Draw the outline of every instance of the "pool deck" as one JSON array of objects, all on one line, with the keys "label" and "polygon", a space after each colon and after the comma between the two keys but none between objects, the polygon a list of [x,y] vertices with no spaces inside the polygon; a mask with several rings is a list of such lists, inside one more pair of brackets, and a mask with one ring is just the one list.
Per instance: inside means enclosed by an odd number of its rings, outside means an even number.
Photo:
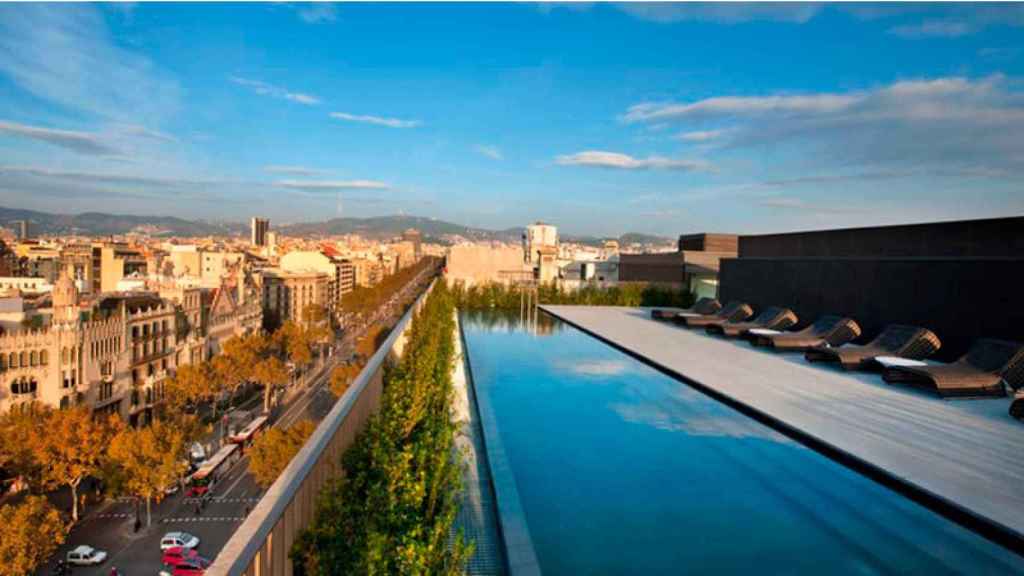
[{"label": "pool deck", "polygon": [[548,305],[541,308],[588,333],[676,377],[812,447],[864,473],[1013,550],[1024,555],[1024,424],[1008,417],[1009,399],[943,400],[922,391],[887,385],[878,374],[848,372],[826,365],[806,363],[801,353],[778,353],[752,347],[744,341],[728,340],[651,319],[649,309]]}]

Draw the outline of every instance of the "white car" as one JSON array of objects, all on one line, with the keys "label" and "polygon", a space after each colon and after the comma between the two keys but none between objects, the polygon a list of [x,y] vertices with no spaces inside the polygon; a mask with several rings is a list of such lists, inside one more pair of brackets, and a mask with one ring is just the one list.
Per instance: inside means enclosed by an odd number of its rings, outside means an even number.
[{"label": "white car", "polygon": [[107,553],[101,550],[95,549],[86,545],[81,545],[67,553],[66,558],[67,564],[85,566],[102,564],[107,559]]},{"label": "white car", "polygon": [[161,550],[178,547],[186,549],[194,549],[199,545],[200,541],[198,537],[185,532],[169,532],[161,539],[160,546]]}]

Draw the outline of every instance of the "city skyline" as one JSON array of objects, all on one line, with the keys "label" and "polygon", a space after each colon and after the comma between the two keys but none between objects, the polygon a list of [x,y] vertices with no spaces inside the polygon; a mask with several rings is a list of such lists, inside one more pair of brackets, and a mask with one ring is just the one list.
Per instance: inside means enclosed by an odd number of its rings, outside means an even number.
[{"label": "city skyline", "polygon": [[637,231],[665,235],[699,231],[766,232],[1024,214],[1024,160],[1016,140],[1024,130],[1022,7],[1018,5],[567,5],[553,4],[443,5],[9,5],[0,8],[0,205],[59,213],[94,211],[245,221],[255,213],[282,223],[405,213],[476,227],[502,229],[543,218],[577,234],[612,235]]}]

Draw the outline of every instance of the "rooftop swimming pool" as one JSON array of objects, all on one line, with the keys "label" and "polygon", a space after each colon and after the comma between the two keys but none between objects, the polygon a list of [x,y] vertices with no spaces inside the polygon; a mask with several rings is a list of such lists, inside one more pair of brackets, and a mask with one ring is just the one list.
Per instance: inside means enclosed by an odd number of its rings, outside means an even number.
[{"label": "rooftop swimming pool", "polygon": [[534,325],[520,322],[519,316],[492,311],[460,314],[476,393],[487,402],[513,477],[541,571],[552,574],[1024,574],[1024,559],[945,519],[940,516],[544,313]]}]

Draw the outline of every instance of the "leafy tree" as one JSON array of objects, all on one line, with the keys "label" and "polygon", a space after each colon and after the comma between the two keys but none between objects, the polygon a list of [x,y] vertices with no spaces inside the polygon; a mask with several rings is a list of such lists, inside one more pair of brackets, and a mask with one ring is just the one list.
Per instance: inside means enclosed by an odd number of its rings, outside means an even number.
[{"label": "leafy tree", "polygon": [[340,397],[348,389],[352,382],[362,370],[362,365],[355,363],[350,363],[337,367],[332,371],[329,383],[329,388],[332,394],[336,397]]},{"label": "leafy tree", "polygon": [[[187,364],[178,367],[172,378],[168,379],[165,389],[167,398],[169,398],[172,405],[180,409],[187,404],[197,404],[202,401],[216,396],[218,381],[209,363],[205,362],[198,364]],[[214,415],[216,412],[216,407],[214,407]]]},{"label": "leafy tree", "polygon": [[112,440],[108,451],[111,465],[107,471],[108,479],[115,490],[121,493],[146,500],[147,525],[151,525],[151,501],[162,499],[165,488],[178,481],[187,468],[185,457],[186,445],[186,432],[173,425],[157,420],[147,427],[122,429]]},{"label": "leafy tree", "polygon": [[277,478],[315,430],[316,424],[308,420],[302,420],[286,430],[275,428],[268,430],[255,440],[250,451],[250,458],[249,469],[258,484],[264,488],[269,487]]},{"label": "leafy tree", "polygon": [[40,473],[33,448],[43,433],[42,427],[43,421],[37,413],[37,406],[28,410],[10,411],[0,416],[0,468],[9,472],[25,480],[31,485],[39,484]]},{"label": "leafy tree", "polygon": [[294,322],[288,321],[275,334],[275,338],[289,361],[300,367],[309,364],[312,360],[311,340],[309,332],[302,326]]},{"label": "leafy tree", "polygon": [[288,372],[283,362],[276,357],[272,356],[260,361],[254,366],[252,376],[254,380],[264,386],[264,411],[269,411],[271,406],[271,402],[275,388],[287,382],[289,377]]},{"label": "leafy tree", "polygon": [[124,425],[116,415],[106,419],[94,418],[88,407],[77,407],[65,410],[43,410],[41,432],[33,443],[33,456],[39,467],[44,488],[70,487],[73,502],[72,511],[72,521],[77,522],[79,514],[78,487],[83,479],[99,472],[106,456],[106,448],[114,435]]},{"label": "leafy tree", "polygon": [[32,573],[52,555],[66,539],[67,527],[59,512],[42,496],[29,496],[21,504],[0,506],[0,575],[20,576]]}]

